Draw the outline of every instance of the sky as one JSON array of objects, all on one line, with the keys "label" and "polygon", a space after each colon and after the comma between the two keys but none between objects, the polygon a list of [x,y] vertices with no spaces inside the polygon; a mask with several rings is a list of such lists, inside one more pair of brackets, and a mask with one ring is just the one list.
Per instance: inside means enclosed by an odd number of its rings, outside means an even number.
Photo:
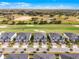
[{"label": "sky", "polygon": [[0,9],[79,9],[79,0],[0,0]]}]

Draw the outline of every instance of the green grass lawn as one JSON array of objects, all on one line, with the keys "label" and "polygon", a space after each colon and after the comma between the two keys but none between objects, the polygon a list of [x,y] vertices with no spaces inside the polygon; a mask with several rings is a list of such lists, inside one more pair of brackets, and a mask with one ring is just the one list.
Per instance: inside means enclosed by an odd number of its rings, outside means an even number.
[{"label": "green grass lawn", "polygon": [[[38,32],[42,31],[49,32],[70,32],[79,33],[79,27],[75,27],[71,25],[63,25],[57,24],[59,25],[53,24],[46,24],[42,25],[32,25],[34,26],[30,25],[32,26],[27,25],[29,26],[25,25],[5,25],[8,27],[4,28],[0,28],[0,31],[13,32]],[[0,26],[4,26],[2,25],[0,25]]]}]

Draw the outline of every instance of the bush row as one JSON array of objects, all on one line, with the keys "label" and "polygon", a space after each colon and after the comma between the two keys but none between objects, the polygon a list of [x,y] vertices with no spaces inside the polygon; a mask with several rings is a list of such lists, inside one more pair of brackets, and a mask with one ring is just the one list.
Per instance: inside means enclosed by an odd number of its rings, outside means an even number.
[{"label": "bush row", "polygon": [[61,24],[61,21],[53,21],[49,22],[45,21],[13,21],[9,20],[11,21],[7,20],[2,20],[1,22],[0,20],[0,24],[7,24],[12,25],[25,24]]}]

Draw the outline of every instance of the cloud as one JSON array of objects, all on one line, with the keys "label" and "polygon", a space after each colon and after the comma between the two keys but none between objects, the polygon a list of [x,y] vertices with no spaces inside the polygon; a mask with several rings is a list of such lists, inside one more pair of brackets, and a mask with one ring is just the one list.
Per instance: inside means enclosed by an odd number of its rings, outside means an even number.
[{"label": "cloud", "polygon": [[0,2],[0,6],[10,5],[9,4],[8,2]]},{"label": "cloud", "polygon": [[53,6],[54,9],[75,9],[75,7],[67,5],[66,5],[61,4],[57,6]]},{"label": "cloud", "polygon": [[76,8],[75,7],[66,5],[61,4],[59,5],[52,5],[48,6],[50,5],[44,6],[40,6],[42,5],[35,6],[34,10],[35,9],[78,9]]},{"label": "cloud", "polygon": [[[0,2],[0,9],[79,9],[79,6],[78,8],[71,5],[63,4],[51,4],[53,5],[47,4],[49,5],[45,4],[35,4],[23,2],[13,2],[15,3],[11,2],[13,3],[9,2]],[[55,0],[55,1],[56,1],[57,0]]]},{"label": "cloud", "polygon": [[30,6],[30,3],[18,2],[19,3],[14,3],[15,5],[24,6]]},{"label": "cloud", "polygon": [[15,8],[15,9],[19,8],[23,8],[30,7],[30,3],[20,2],[13,3],[7,2],[0,2],[0,8],[3,9],[7,9],[5,8],[10,9]]}]

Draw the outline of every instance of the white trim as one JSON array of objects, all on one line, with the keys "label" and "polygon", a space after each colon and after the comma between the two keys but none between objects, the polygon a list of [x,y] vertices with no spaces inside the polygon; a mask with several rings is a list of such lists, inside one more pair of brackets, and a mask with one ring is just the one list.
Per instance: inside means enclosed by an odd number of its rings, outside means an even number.
[{"label": "white trim", "polygon": [[32,33],[30,33],[29,40],[31,39],[32,35]]},{"label": "white trim", "polygon": [[15,33],[11,38],[10,42],[11,41],[13,41],[13,37],[14,38],[18,35]]}]

